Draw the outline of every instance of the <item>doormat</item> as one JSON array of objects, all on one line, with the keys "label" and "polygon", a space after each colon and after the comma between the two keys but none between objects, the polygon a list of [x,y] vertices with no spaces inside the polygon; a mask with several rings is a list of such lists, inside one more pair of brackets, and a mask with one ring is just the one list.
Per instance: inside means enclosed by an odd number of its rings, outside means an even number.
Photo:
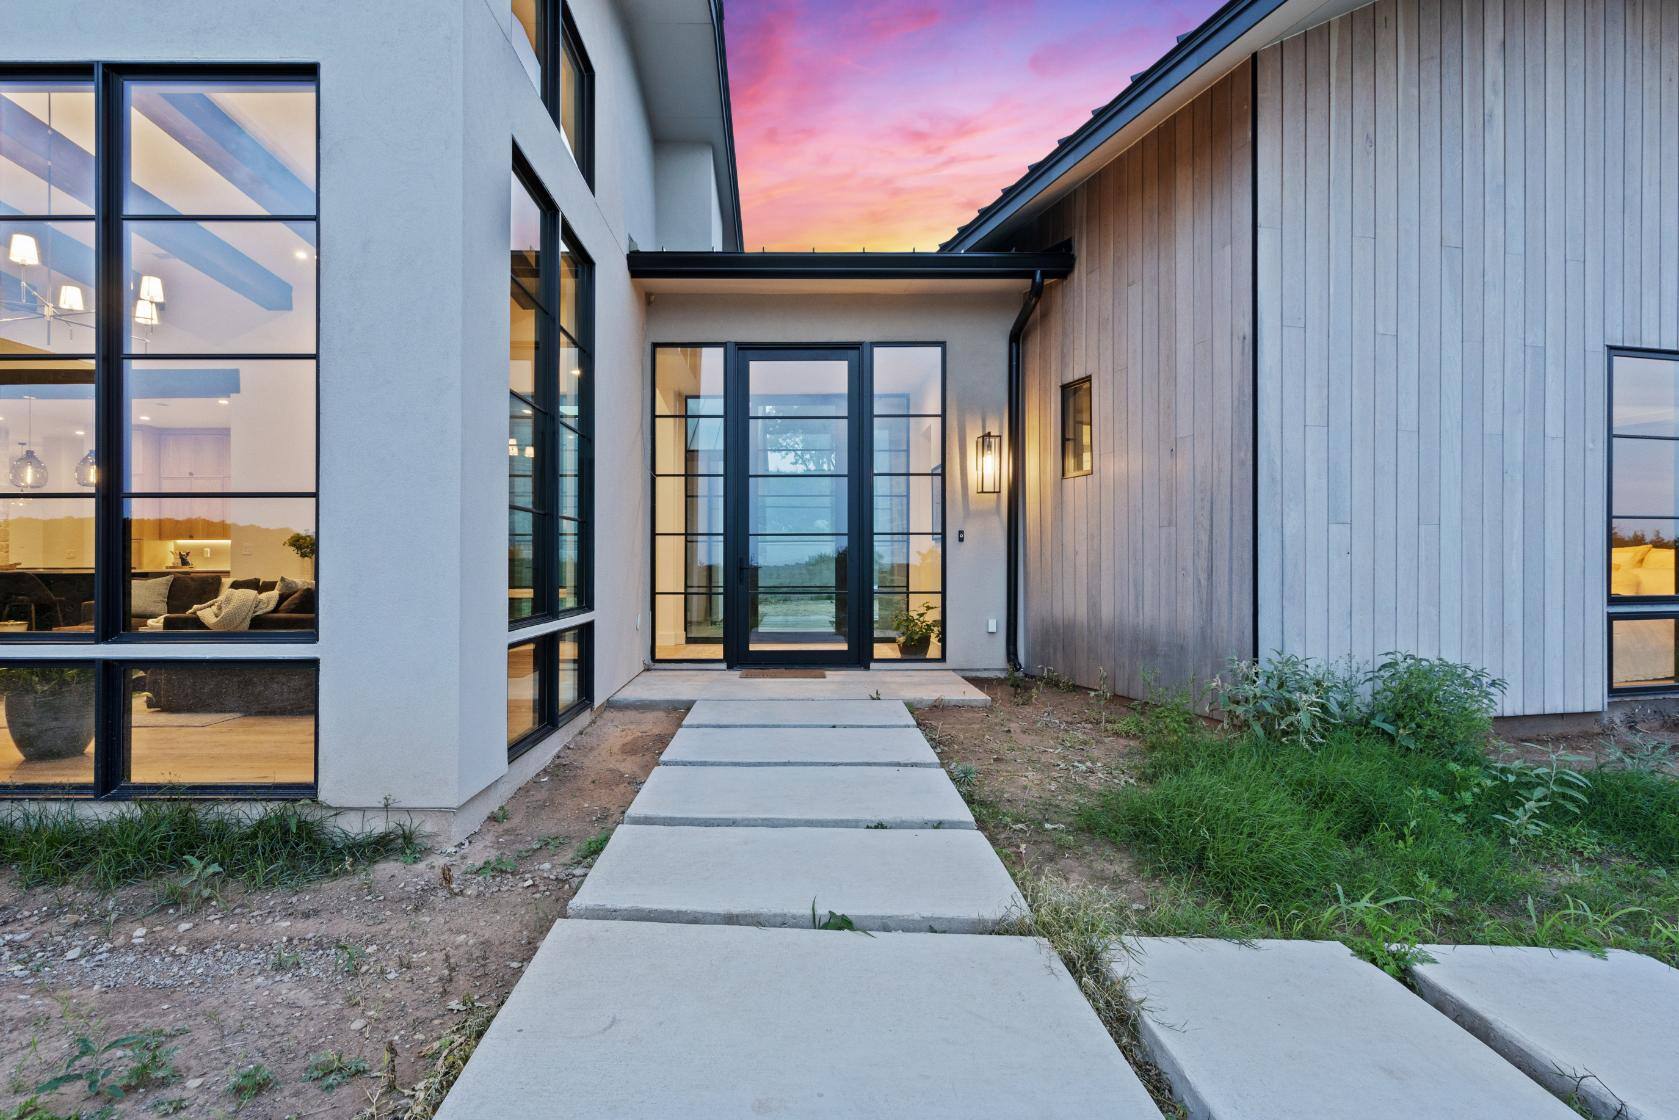
[{"label": "doormat", "polygon": [[826,672],[822,670],[782,669],[746,669],[739,672],[740,679],[826,679]]}]

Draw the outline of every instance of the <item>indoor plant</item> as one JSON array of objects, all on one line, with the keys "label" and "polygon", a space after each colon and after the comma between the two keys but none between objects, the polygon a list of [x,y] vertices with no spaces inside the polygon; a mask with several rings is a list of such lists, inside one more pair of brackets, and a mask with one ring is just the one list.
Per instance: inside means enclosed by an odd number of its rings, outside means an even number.
[{"label": "indoor plant", "polygon": [[907,657],[921,657],[927,655],[932,639],[943,640],[942,622],[932,617],[933,605],[925,601],[918,610],[907,606],[894,614],[889,623],[898,634],[898,647],[901,655]]},{"label": "indoor plant", "polygon": [[293,533],[282,542],[285,547],[291,550],[302,559],[306,560],[313,559],[316,554],[316,538],[313,534],[299,533]]},{"label": "indoor plant", "polygon": [[89,669],[58,667],[14,667],[0,668],[0,682],[8,731],[19,753],[30,762],[73,758],[86,751],[94,735],[94,695],[93,674]]}]

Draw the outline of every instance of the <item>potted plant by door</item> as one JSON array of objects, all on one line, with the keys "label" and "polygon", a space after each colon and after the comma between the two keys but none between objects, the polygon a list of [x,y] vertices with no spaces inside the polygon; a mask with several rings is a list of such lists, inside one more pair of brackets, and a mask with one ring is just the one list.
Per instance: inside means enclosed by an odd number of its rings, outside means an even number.
[{"label": "potted plant by door", "polygon": [[4,693],[4,708],[8,732],[19,753],[28,761],[47,761],[73,758],[87,751],[94,735],[94,688],[91,670],[59,667],[11,667],[0,669],[0,693]]},{"label": "potted plant by door", "polygon": [[927,656],[932,640],[937,639],[942,643],[943,637],[942,623],[932,617],[933,605],[925,601],[918,610],[907,606],[893,615],[890,624],[898,635],[898,648],[901,656],[907,658],[918,658]]}]

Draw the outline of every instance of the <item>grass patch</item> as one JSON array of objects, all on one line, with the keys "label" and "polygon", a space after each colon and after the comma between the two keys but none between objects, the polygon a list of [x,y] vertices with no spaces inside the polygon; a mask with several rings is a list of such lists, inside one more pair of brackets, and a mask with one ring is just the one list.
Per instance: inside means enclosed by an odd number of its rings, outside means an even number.
[{"label": "grass patch", "polygon": [[412,1087],[402,1090],[406,1105],[398,1111],[404,1120],[432,1120],[494,1018],[498,1007],[492,1003],[480,1003],[469,996],[458,1003],[451,1004],[449,1009],[460,1013],[460,1020],[421,1051],[421,1056],[430,1063],[421,1079]]},{"label": "grass patch", "polygon": [[1624,948],[1679,962],[1679,781],[1642,770],[1597,770],[1581,775],[1561,764],[1494,763],[1441,737],[1420,747],[1380,727],[1330,723],[1316,739],[1268,734],[1250,724],[1238,733],[1207,727],[1169,705],[1144,711],[1132,728],[1148,750],[1141,785],[1105,791],[1083,806],[1077,820],[1084,830],[1131,848],[1166,885],[1155,905],[1133,923],[1148,934],[1338,938],[1389,971],[1402,972],[1411,946],[1433,940],[1533,944],[1562,948]]},{"label": "grass patch", "polygon": [[574,858],[576,863],[586,862],[597,858],[604,850],[612,835],[612,829],[607,829],[582,841],[579,845]]},{"label": "grass patch", "polygon": [[1078,886],[1056,876],[1022,876],[1019,886],[1031,913],[1002,926],[1000,933],[1043,937],[1057,953],[1082,992],[1164,1115],[1179,1119],[1187,1114],[1172,1097],[1169,1082],[1146,1054],[1139,1034],[1139,1018],[1144,1009],[1127,997],[1123,983],[1108,966],[1116,953],[1123,952],[1124,937],[1140,932],[1127,902],[1102,888]]},{"label": "grass patch", "polygon": [[285,805],[266,808],[254,814],[215,804],[164,801],[143,803],[104,818],[81,817],[65,810],[28,810],[0,816],[0,862],[15,868],[23,886],[86,884],[105,891],[166,876],[173,878],[168,891],[182,902],[201,901],[212,894],[220,881],[235,881],[254,888],[294,886],[351,871],[360,865],[422,849],[419,833],[404,823],[373,833],[351,833],[337,826],[313,806]]}]

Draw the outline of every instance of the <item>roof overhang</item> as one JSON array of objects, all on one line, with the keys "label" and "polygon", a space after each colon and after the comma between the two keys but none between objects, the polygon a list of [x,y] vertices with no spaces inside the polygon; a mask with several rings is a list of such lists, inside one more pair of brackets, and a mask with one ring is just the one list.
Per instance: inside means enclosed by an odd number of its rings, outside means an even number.
[{"label": "roof overhang", "polygon": [[1242,61],[1264,47],[1359,6],[1371,0],[1232,0],[1180,40],[1177,45],[1072,133],[941,246],[941,252],[961,252],[1006,246],[1009,233],[1053,204],[1212,85]]},{"label": "roof overhang", "polygon": [[738,249],[742,243],[741,216],[721,0],[620,0],[628,30],[654,141],[707,143],[712,149],[725,246]]},{"label": "roof overhang", "polygon": [[901,252],[757,252],[634,251],[628,254],[629,274],[646,287],[653,281],[805,281],[1004,282],[1012,286],[1041,274],[1045,280],[1063,278],[1071,273],[1075,258],[1069,249],[1060,248],[1043,253],[973,252],[958,254]]}]

